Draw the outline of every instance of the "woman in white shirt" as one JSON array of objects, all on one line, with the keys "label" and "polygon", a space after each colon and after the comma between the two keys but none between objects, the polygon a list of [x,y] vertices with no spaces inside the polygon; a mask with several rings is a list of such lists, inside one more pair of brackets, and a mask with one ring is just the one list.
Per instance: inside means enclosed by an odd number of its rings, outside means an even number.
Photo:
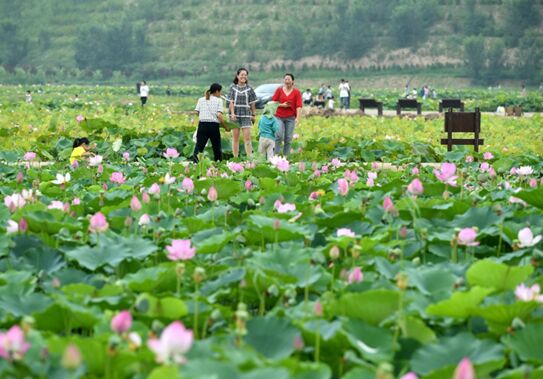
[{"label": "woman in white shirt", "polygon": [[220,128],[221,125],[228,131],[223,115],[223,104],[221,98],[221,94],[222,86],[217,83],[213,83],[205,93],[205,96],[200,98],[197,103],[195,110],[198,114],[199,122],[196,137],[196,144],[192,159],[194,162],[198,162],[198,154],[203,152],[208,140],[211,140],[215,160],[219,162],[222,158]]},{"label": "woman in white shirt", "polygon": [[142,81],[142,83],[139,89],[140,93],[140,98],[142,107],[146,104],[149,93],[149,88],[145,81]]}]

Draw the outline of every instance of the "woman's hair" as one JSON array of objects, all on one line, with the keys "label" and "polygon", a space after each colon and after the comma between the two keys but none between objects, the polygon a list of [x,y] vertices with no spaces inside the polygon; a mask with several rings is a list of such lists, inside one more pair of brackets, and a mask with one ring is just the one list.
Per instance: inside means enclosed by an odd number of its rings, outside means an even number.
[{"label": "woman's hair", "polygon": [[222,86],[218,83],[213,83],[207,91],[206,89],[205,96],[206,100],[209,100],[211,94],[222,90]]},{"label": "woman's hair", "polygon": [[[247,69],[242,67],[238,69],[236,74],[233,80],[233,83],[237,85],[239,80],[238,79],[239,74],[243,71],[245,71],[247,74],[248,75],[249,73]],[[246,83],[248,84],[248,79]]]},{"label": "woman's hair", "polygon": [[90,143],[87,137],[84,137],[80,138],[76,138],[73,143],[73,148],[76,148],[82,145],[83,144],[88,144]]},{"label": "woman's hair", "polygon": [[287,73],[283,76],[290,76],[293,82],[295,80],[294,75],[291,73]]}]

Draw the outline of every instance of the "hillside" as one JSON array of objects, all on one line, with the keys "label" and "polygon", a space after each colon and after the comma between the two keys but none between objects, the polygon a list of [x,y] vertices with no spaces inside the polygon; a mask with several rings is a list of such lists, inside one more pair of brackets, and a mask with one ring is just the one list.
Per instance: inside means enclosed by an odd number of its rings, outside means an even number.
[{"label": "hillside", "polygon": [[20,2],[0,0],[0,26],[4,37],[0,44],[0,63],[9,73],[19,68],[38,76],[78,77],[93,79],[115,76],[155,78],[192,75],[233,70],[241,64],[262,71],[290,68],[300,70],[339,69],[343,70],[394,69],[433,67],[461,67],[472,79],[492,81],[492,77],[506,72],[510,77],[535,81],[542,79],[543,36],[543,1],[521,0],[312,0],[289,1],[237,0],[162,1],[144,0],[27,0]]}]

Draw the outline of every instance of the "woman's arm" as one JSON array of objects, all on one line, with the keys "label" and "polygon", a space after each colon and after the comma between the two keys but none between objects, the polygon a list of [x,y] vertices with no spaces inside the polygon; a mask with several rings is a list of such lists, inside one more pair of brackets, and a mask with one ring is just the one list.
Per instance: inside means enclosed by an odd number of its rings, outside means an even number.
[{"label": "woman's arm", "polygon": [[217,117],[221,125],[226,131],[230,131],[226,123],[222,112],[218,112],[217,115]]},{"label": "woman's arm", "polygon": [[236,119],[235,110],[234,102],[232,99],[229,103],[229,107],[230,119],[235,122],[237,118]]}]

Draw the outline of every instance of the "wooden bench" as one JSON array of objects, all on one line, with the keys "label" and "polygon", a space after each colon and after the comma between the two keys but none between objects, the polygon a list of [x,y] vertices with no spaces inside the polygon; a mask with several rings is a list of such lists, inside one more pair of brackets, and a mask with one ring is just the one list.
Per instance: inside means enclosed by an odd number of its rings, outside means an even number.
[{"label": "wooden bench", "polygon": [[415,109],[415,107],[417,111],[417,115],[421,115],[421,106],[422,104],[416,101],[418,100],[415,99],[398,99],[396,106],[396,111],[397,115],[401,115],[401,112],[402,108]]},{"label": "wooden bench", "polygon": [[443,110],[452,109],[450,108],[456,109],[460,109],[461,112],[464,112],[464,102],[463,102],[459,99],[442,99],[439,104],[439,113],[443,112]]},{"label": "wooden bench", "polygon": [[378,112],[378,116],[383,116],[383,103],[375,100],[376,99],[362,98],[364,99],[359,99],[359,106],[360,110],[364,113],[366,108],[377,108]]},{"label": "wooden bench", "polygon": [[[452,152],[452,145],[473,145],[475,153],[479,151],[479,146],[484,144],[484,139],[479,138],[481,119],[480,109],[476,107],[475,112],[453,112],[451,108],[445,114],[445,121],[444,128],[448,138],[441,139],[441,145],[447,145],[447,150]],[[474,133],[474,139],[454,139],[452,135],[457,132],[470,133]]]}]

